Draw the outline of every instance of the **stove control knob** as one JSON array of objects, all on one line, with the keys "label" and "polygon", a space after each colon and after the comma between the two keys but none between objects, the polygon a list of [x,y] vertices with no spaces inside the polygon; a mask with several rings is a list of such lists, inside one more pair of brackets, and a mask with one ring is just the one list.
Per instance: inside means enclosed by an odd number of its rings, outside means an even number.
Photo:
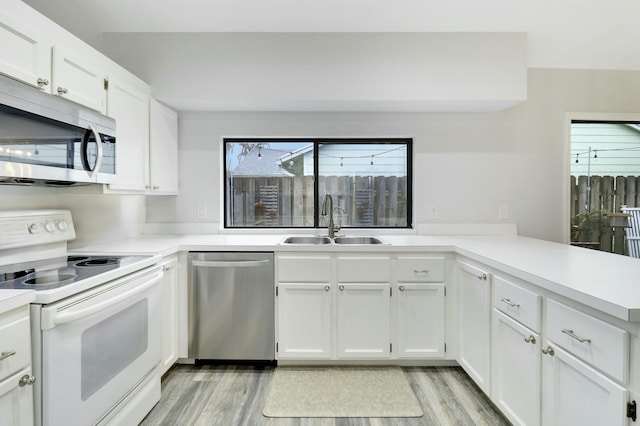
[{"label": "stove control knob", "polygon": [[39,232],[39,228],[38,224],[34,223],[28,226],[28,232],[31,234],[36,234]]},{"label": "stove control knob", "polygon": [[61,220],[57,224],[58,229],[63,232],[67,230],[68,227],[67,226],[66,222],[65,222]]},{"label": "stove control knob", "polygon": [[50,233],[55,231],[55,229],[56,229],[54,224],[50,222],[47,222],[45,225],[45,230]]}]

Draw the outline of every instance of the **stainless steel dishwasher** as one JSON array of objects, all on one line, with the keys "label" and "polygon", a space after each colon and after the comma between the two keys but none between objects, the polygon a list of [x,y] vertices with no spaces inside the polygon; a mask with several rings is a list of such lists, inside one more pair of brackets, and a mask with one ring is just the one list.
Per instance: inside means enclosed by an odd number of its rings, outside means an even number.
[{"label": "stainless steel dishwasher", "polygon": [[198,360],[273,361],[275,357],[274,304],[274,272],[273,253],[255,252],[190,252],[189,257],[188,320],[189,336],[188,358]]}]

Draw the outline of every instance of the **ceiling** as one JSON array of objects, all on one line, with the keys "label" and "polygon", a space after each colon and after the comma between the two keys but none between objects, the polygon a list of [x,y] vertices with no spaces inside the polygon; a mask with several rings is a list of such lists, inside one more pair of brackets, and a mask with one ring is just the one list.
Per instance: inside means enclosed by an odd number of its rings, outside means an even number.
[{"label": "ceiling", "polygon": [[485,0],[481,2],[473,0],[207,0],[71,0],[61,1],[39,0],[24,1],[96,48],[101,49],[102,33],[153,32],[526,32],[528,40],[528,67],[640,70],[640,0]]}]

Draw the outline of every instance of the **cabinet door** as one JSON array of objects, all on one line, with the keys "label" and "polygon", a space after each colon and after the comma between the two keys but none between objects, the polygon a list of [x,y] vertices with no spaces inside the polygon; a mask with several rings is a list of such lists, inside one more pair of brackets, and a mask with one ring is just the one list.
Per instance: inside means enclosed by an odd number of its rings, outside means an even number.
[{"label": "cabinet door", "polygon": [[31,378],[32,372],[30,367],[20,371],[4,380],[0,382],[0,425],[7,426],[28,426],[34,424],[34,414],[33,387],[29,382],[21,381],[23,377]]},{"label": "cabinet door", "polygon": [[178,288],[178,281],[177,259],[173,259],[163,263],[163,270],[164,274],[163,278],[162,291],[163,304],[162,325],[163,329],[162,336],[162,349],[161,374],[164,374],[175,362],[178,358],[178,311],[179,307]]},{"label": "cabinet door", "polygon": [[390,284],[339,284],[337,298],[337,356],[347,358],[382,358],[389,357],[390,351]]},{"label": "cabinet door", "polygon": [[535,426],[540,424],[541,403],[541,344],[540,336],[494,308],[493,315],[492,382],[492,399],[497,406],[514,424]]},{"label": "cabinet door", "polygon": [[557,346],[551,343],[546,346],[553,348],[553,355],[548,354],[542,358],[545,378],[543,392],[543,419],[545,425],[606,425],[610,426],[619,425],[627,425],[626,408],[628,393],[625,388],[603,375]]},{"label": "cabinet door", "polygon": [[151,98],[150,107],[150,133],[149,137],[150,141],[150,177],[149,182],[151,186],[151,195],[157,195],[178,194],[178,116],[176,112]]},{"label": "cabinet door", "polygon": [[278,318],[277,322],[278,344],[277,359],[294,358],[322,359],[331,357],[331,285],[321,283],[304,283],[300,284],[292,283],[278,284],[277,307]]},{"label": "cabinet door", "polygon": [[45,42],[46,39],[32,30],[4,15],[0,14],[0,58],[0,73],[4,74],[34,86],[40,87],[49,91],[51,76],[51,45]]},{"label": "cabinet door", "polygon": [[444,298],[444,284],[400,284],[394,293],[396,304],[396,320],[395,327],[397,339],[396,352],[398,357],[412,358],[444,357],[444,339],[445,321]]},{"label": "cabinet door", "polygon": [[490,295],[491,275],[486,271],[465,262],[458,262],[458,288],[460,300],[459,307],[459,363],[477,384],[486,394],[490,394],[490,329],[491,299]]},{"label": "cabinet door", "polygon": [[148,179],[149,109],[149,95],[145,88],[137,85],[133,82],[124,81],[116,78],[110,78],[108,92],[108,115],[116,120],[117,130],[116,155],[116,179],[107,189],[118,191],[135,191],[144,192],[149,188]]},{"label": "cabinet door", "polygon": [[70,51],[56,44],[53,48],[52,59],[52,93],[63,97],[72,101],[103,113],[106,113],[106,100],[105,81],[106,75],[103,68],[102,62],[98,60],[96,51],[93,55],[86,51],[86,55]]}]

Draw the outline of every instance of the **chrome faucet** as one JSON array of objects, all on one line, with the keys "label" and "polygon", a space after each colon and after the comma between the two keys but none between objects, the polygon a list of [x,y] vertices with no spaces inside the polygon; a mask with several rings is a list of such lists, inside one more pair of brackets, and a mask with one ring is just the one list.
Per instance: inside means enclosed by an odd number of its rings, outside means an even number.
[{"label": "chrome faucet", "polygon": [[322,206],[321,215],[325,216],[329,214],[328,235],[330,238],[334,238],[336,233],[340,230],[339,226],[335,225],[334,221],[333,212],[334,211],[333,204],[333,200],[331,194],[325,194],[324,200]]}]

